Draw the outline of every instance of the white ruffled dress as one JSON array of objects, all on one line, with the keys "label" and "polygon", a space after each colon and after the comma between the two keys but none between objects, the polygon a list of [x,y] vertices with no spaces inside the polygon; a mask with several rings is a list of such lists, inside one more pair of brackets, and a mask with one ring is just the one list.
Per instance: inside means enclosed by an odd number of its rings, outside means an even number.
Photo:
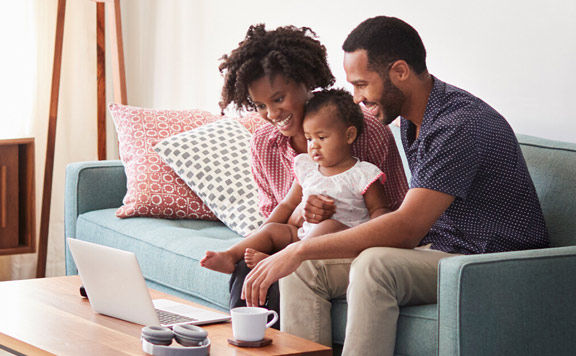
[{"label": "white ruffled dress", "polygon": [[[303,196],[301,207],[307,200],[308,196],[322,194],[330,197],[335,200],[336,211],[332,218],[350,227],[352,227],[369,220],[368,212],[364,200],[363,195],[371,184],[380,179],[383,183],[385,180],[385,174],[376,166],[368,162],[364,162],[357,159],[356,164],[347,171],[331,176],[324,176],[319,170],[319,165],[310,158],[308,154],[300,154],[294,158],[294,174],[298,182],[302,186]],[[299,239],[304,239],[311,230],[316,224],[305,222],[298,232]]]}]

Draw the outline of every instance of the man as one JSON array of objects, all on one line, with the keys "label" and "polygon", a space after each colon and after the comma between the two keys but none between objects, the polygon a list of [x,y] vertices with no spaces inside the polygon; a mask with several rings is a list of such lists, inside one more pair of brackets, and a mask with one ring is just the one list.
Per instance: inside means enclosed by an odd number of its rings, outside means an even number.
[{"label": "man", "polygon": [[[281,282],[283,330],[330,345],[330,300],[347,297],[348,311],[344,355],[393,355],[399,306],[436,303],[438,261],[456,254],[473,254],[547,247],[549,242],[542,213],[533,184],[513,131],[502,116],[481,100],[430,75],[426,66],[426,50],[416,30],[399,19],[381,16],[363,21],[347,38],[343,46],[345,52],[344,65],[348,80],[354,87],[354,98],[376,112],[384,124],[389,124],[398,116],[402,117],[402,141],[412,175],[409,190],[400,209],[350,229],[295,243],[260,263],[247,278],[243,293],[249,305],[263,304],[266,290],[271,283],[286,276]],[[320,198],[308,200],[305,217],[324,212]]]}]

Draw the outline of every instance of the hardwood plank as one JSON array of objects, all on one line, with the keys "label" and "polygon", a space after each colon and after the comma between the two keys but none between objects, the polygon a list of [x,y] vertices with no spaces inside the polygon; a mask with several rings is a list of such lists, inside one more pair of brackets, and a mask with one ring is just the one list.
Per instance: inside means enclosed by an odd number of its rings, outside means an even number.
[{"label": "hardwood plank", "polygon": [[16,352],[26,355],[46,356],[55,355],[45,351],[28,344],[17,339],[11,337],[0,332],[0,355],[4,355],[1,351],[3,350],[8,352],[7,355],[12,355]]},{"label": "hardwood plank", "polygon": [[[0,333],[4,334],[0,342],[7,342],[16,347],[27,346],[43,350],[48,354],[67,355],[146,355],[142,350],[140,335],[142,326],[99,314],[93,312],[87,299],[81,297],[79,293],[81,282],[78,276],[68,276],[18,281],[0,282]],[[266,336],[273,339],[273,344],[262,348],[240,348],[227,343],[227,339],[232,337],[232,330],[230,322],[203,326],[207,331],[212,344],[210,356],[240,355],[288,355],[327,356],[332,354],[331,349],[304,339],[272,329],[267,329]],[[152,298],[165,298],[200,307],[204,307],[158,291],[150,290]]]}]

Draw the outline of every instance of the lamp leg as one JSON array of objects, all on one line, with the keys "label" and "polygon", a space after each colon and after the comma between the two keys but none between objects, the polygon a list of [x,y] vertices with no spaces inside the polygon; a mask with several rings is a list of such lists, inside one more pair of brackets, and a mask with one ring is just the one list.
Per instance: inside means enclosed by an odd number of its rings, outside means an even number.
[{"label": "lamp leg", "polygon": [[54,55],[51,89],[47,143],[44,177],[41,217],[39,238],[36,277],[39,278],[45,277],[47,254],[50,212],[52,187],[56,130],[58,107],[60,82],[61,74],[62,50],[64,29],[66,0],[58,0],[57,18],[56,25]]},{"label": "lamp leg", "polygon": [[97,128],[98,160],[106,160],[106,144],[107,140],[106,133],[106,82],[105,59],[105,3],[96,3],[97,16]]}]

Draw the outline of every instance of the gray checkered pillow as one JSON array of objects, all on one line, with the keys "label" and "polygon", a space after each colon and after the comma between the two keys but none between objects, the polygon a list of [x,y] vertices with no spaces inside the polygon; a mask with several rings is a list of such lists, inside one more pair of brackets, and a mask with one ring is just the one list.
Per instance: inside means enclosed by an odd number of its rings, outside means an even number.
[{"label": "gray checkered pillow", "polygon": [[159,142],[154,149],[167,164],[178,174],[205,203],[219,219],[231,229],[243,236],[247,235],[257,229],[265,219],[258,209],[258,201],[257,186],[252,175],[250,167],[250,144],[251,134],[243,125],[232,119],[221,119],[217,121],[171,137]]}]

